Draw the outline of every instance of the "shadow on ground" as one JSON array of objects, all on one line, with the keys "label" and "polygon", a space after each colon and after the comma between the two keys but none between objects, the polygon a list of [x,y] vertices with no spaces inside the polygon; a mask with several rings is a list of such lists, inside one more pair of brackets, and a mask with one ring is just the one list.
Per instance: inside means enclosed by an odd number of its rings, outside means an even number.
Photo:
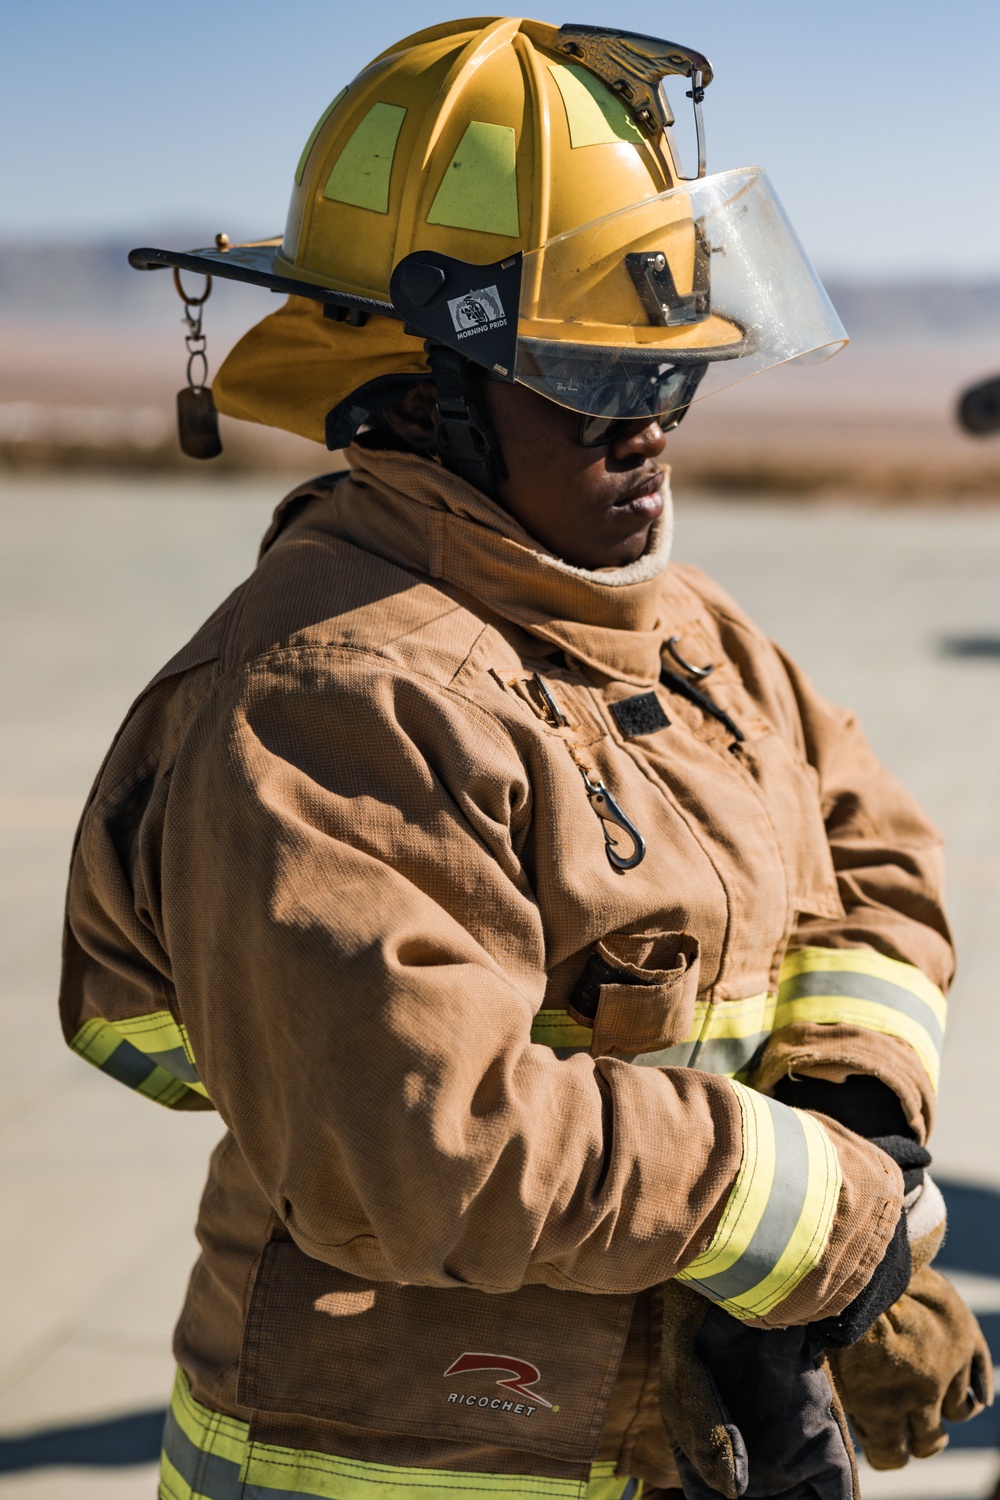
[{"label": "shadow on ground", "polygon": [[45,1429],[19,1436],[0,1439],[0,1473],[12,1473],[48,1467],[127,1467],[147,1464],[158,1459],[166,1412],[161,1408],[105,1419],[95,1422]]},{"label": "shadow on ground", "polygon": [[970,635],[964,636],[947,637],[941,643],[942,654],[952,657],[982,659],[1000,659],[1000,636],[990,635]]}]

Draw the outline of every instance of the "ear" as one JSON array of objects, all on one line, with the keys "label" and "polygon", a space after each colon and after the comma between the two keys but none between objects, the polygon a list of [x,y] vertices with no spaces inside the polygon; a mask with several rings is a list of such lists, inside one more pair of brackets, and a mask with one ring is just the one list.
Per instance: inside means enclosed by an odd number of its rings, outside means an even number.
[{"label": "ear", "polygon": [[415,448],[430,450],[435,447],[439,419],[436,387],[430,381],[420,381],[411,386],[396,402],[385,408],[382,414],[383,418],[395,433]]}]

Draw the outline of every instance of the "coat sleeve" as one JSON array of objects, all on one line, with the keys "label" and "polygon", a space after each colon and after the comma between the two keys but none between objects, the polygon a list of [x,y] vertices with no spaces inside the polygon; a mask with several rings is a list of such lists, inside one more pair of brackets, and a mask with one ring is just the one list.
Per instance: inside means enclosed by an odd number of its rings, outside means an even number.
[{"label": "coat sleeve", "polygon": [[883,1254],[901,1210],[902,1178],[885,1155],[844,1130],[715,1075],[578,1055],[563,1059],[530,1039],[546,983],[542,914],[516,852],[533,812],[531,783],[507,731],[465,697],[364,656],[308,650],[277,653],[221,680],[183,730],[172,767],[135,803],[113,764],[88,814],[71,877],[64,1003],[70,1044],[125,1081],[144,1066],[177,1069],[177,1040],[192,1077],[224,1118],[275,1214],[307,1254],[369,1279],[509,1291],[531,1281],[588,1291],[633,1292],[681,1274],[740,1317],[763,1324],[801,1322],[841,1309],[866,1282]]},{"label": "coat sleeve", "polygon": [[841,1081],[852,1072],[877,1076],[897,1093],[909,1122],[922,1142],[932,1127],[946,1012],[945,993],[953,974],[953,949],[943,906],[943,866],[940,834],[908,793],[879,763],[852,714],[823,700],[794,663],[783,661],[794,696],[806,757],[818,774],[824,819],[844,914],[838,918],[800,916],[781,970],[774,1030],[754,1081],[766,1090],[790,1072]]}]

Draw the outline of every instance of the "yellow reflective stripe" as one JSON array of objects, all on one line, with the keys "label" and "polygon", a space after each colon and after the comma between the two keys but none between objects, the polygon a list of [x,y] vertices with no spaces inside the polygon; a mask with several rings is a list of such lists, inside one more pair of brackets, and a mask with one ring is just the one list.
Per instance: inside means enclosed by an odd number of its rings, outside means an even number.
[{"label": "yellow reflective stripe", "polygon": [[740,1000],[730,1000],[709,1004],[705,1002],[696,1002],[696,1019],[700,1009],[704,1013],[701,1031],[697,1033],[697,1040],[733,1038],[743,1039],[770,1028],[777,998],[772,994],[765,992]]},{"label": "yellow reflective stripe", "polygon": [[249,1437],[249,1423],[206,1408],[192,1396],[188,1379],[184,1371],[177,1369],[170,1406],[170,1411],[181,1430],[194,1445],[204,1451],[209,1451],[230,1462],[242,1466]]},{"label": "yellow reflective stripe", "polygon": [[566,1010],[554,1009],[541,1009],[536,1013],[531,1026],[531,1041],[536,1044],[550,1047],[556,1050],[572,1048],[590,1049],[593,1036],[592,1030],[577,1023]]},{"label": "yellow reflective stripe", "polygon": [[427,223],[514,237],[519,235],[515,129],[509,126],[471,119],[443,176],[427,217]]},{"label": "yellow reflective stripe", "polygon": [[195,1493],[182,1476],[175,1468],[165,1453],[161,1453],[158,1490],[159,1500],[195,1500]]},{"label": "yellow reflective stripe", "polygon": [[[639,1054],[630,1060],[637,1066],[674,1067],[690,1066],[725,1076],[739,1077],[747,1071],[752,1060],[770,1033],[776,1001],[775,995],[764,992],[741,1000],[712,1003],[702,999],[695,1003],[693,1022],[686,1039],[663,1049]],[[542,1009],[536,1014],[531,1027],[531,1042],[550,1047],[561,1055],[590,1049],[593,1037],[593,1030],[577,1023],[565,1009]]]},{"label": "yellow reflective stripe", "polygon": [[426,1500],[431,1497],[472,1493],[504,1500],[583,1500],[589,1491],[585,1483],[523,1475],[510,1475],[386,1465],[338,1458],[315,1452],[253,1443],[248,1460],[243,1495],[278,1500],[293,1496],[310,1496],[322,1500],[378,1500],[387,1494],[393,1500]]},{"label": "yellow reflective stripe", "polygon": [[144,1016],[111,1022],[101,1018],[90,1018],[70,1041],[71,1048],[92,1065],[136,1091],[167,1107],[174,1107],[194,1092],[207,1100],[207,1090],[198,1076],[186,1030],[166,1011],[157,1011]]},{"label": "yellow reflective stripe", "polygon": [[589,1482],[583,1491],[584,1500],[620,1500],[625,1492],[634,1498],[642,1494],[641,1486],[635,1484],[635,1481],[624,1480],[615,1473],[617,1461],[601,1461],[591,1465]]},{"label": "yellow reflective stripe", "polygon": [[405,107],[376,101],[356,127],[344,146],[328,177],[323,194],[324,198],[387,214],[392,167],[399,135],[406,112]]},{"label": "yellow reflective stripe", "polygon": [[842,1179],[834,1146],[820,1124],[807,1114],[782,1105],[733,1081],[741,1113],[744,1149],[739,1171],[721,1220],[710,1244],[677,1278],[690,1282],[737,1318],[763,1317],[787,1298],[818,1263],[831,1231]]},{"label": "yellow reflective stripe", "polygon": [[589,1483],[532,1476],[451,1471],[350,1460],[309,1450],[249,1441],[249,1425],[208,1409],[192,1397],[186,1375],[178,1370],[166,1426],[160,1475],[162,1495],[168,1500],[302,1500],[428,1500],[429,1496],[472,1493],[498,1500],[620,1500],[631,1482],[615,1476],[615,1462],[601,1462],[591,1465]]},{"label": "yellow reflective stripe", "polygon": [[70,1044],[71,1048],[97,1068],[102,1068],[121,1042],[121,1037],[110,1024],[99,1018],[93,1018],[85,1023],[75,1035]]},{"label": "yellow reflective stripe", "polygon": [[734,1084],[742,1118],[743,1154],[735,1182],[721,1220],[708,1247],[679,1274],[679,1279],[709,1278],[728,1269],[739,1260],[764,1214],[774,1173],[774,1137],[769,1114],[763,1108],[763,1097]]},{"label": "yellow reflective stripe", "polygon": [[742,1078],[750,1071],[751,1065],[770,1033],[776,999],[775,995],[765,992],[740,1000],[712,1002],[705,1000],[696,1001],[692,1026],[685,1040],[665,1048],[637,1055],[631,1060],[638,1066],[690,1067],[724,1076]]},{"label": "yellow reflective stripe", "polygon": [[909,1044],[917,1054],[935,1091],[939,1082],[941,1053],[947,1016],[947,1003],[941,991],[914,966],[863,950],[840,950],[808,948],[788,953],[782,965],[774,1024],[775,1031],[794,1024],[845,1024],[900,1038]]},{"label": "yellow reflective stripe", "polygon": [[819,1123],[808,1114],[796,1112],[804,1130],[808,1157],[808,1185],[806,1198],[793,1233],[770,1276],[751,1294],[742,1299],[741,1304],[751,1316],[763,1316],[788,1298],[819,1262],[827,1245],[833,1225],[842,1179],[838,1157],[831,1138]]},{"label": "yellow reflective stripe", "polygon": [[717,1002],[706,1006],[706,1015],[689,1066],[724,1076],[741,1078],[746,1076],[757,1054],[769,1036],[772,1027],[776,998],[773,994],[765,992],[741,1000]]},{"label": "yellow reflective stripe", "polygon": [[549,70],[558,88],[565,108],[572,149],[601,144],[638,143],[642,137],[636,125],[617,95],[581,65],[550,63]]}]

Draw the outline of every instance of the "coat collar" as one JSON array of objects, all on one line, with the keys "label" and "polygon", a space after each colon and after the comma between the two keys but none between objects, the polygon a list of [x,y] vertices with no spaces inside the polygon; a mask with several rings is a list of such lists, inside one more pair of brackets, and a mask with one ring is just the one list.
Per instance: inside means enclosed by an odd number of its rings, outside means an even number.
[{"label": "coat collar", "polygon": [[604,674],[645,686],[656,681],[660,670],[664,573],[669,559],[673,523],[668,481],[664,480],[666,507],[653,532],[650,549],[637,561],[620,569],[584,570],[546,553],[503,508],[432,460],[415,455],[364,449],[354,444],[346,453],[351,472],[329,493],[321,518],[313,513],[309,521],[406,568],[439,579],[472,597],[492,613]]}]

